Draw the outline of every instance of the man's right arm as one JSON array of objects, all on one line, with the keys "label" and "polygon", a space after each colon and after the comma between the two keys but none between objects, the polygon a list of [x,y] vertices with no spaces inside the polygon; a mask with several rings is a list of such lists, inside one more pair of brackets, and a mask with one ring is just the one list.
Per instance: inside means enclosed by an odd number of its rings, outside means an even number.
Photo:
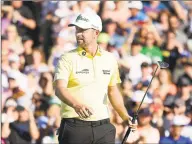
[{"label": "man's right arm", "polygon": [[55,72],[54,81],[55,93],[58,98],[64,103],[65,103],[69,106],[72,107],[81,118],[86,118],[90,116],[94,112],[89,107],[81,103],[71,95],[72,94],[68,91],[67,86],[70,76],[72,69],[72,63],[71,58],[68,57],[68,55],[62,55],[58,62]]},{"label": "man's right arm", "polygon": [[77,101],[78,100],[74,98],[67,89],[66,87],[67,83],[66,84],[65,80],[56,80],[55,83],[55,93],[58,98],[63,102],[67,104],[68,106],[72,107],[81,118],[88,118],[91,114],[92,116],[93,112],[92,108],[89,107]]},{"label": "man's right arm", "polygon": [[55,93],[58,98],[63,102],[67,104],[69,106],[73,108],[75,108],[75,106],[79,105],[76,99],[73,97],[72,96],[69,91],[68,91],[66,87],[67,87],[67,82],[65,80],[59,79],[60,80],[56,80],[55,83]]}]

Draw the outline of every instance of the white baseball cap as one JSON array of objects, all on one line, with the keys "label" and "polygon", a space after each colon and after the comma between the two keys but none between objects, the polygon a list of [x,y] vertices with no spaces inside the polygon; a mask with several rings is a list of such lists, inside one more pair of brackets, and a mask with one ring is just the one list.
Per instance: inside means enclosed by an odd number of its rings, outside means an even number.
[{"label": "white baseball cap", "polygon": [[16,70],[12,70],[8,71],[8,78],[11,78],[17,80],[19,79],[19,72]]},{"label": "white baseball cap", "polygon": [[78,15],[75,21],[75,22],[72,23],[68,25],[69,27],[72,26],[77,26],[83,29],[87,29],[92,28],[100,31],[101,33],[102,29],[102,22],[100,16],[99,17],[96,13],[92,12],[88,12],[90,13],[83,13]]},{"label": "white baseball cap", "polygon": [[[134,92],[131,98],[132,101],[135,102],[141,102],[145,93],[144,91],[138,90]],[[143,102],[147,104],[149,104],[153,102],[153,101],[149,96],[147,93],[146,95]]]},{"label": "white baseball cap", "polygon": [[130,1],[128,4],[128,8],[134,8],[140,10],[143,8],[143,5],[141,1]]},{"label": "white baseball cap", "polygon": [[20,60],[18,55],[16,54],[11,54],[10,56],[9,54],[8,60],[11,62],[19,62],[19,60]]},{"label": "white baseball cap", "polygon": [[171,121],[171,125],[180,126],[184,126],[190,123],[190,119],[184,115],[175,115],[173,118],[172,123]]},{"label": "white baseball cap", "polygon": [[5,107],[10,107],[11,106],[16,107],[17,106],[17,102],[13,99],[8,99],[5,104]]}]

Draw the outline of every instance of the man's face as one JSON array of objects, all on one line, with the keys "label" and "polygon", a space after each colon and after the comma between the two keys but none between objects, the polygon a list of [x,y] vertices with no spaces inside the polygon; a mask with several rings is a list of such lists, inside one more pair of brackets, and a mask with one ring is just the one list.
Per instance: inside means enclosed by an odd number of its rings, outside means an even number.
[{"label": "man's face", "polygon": [[142,48],[141,45],[134,45],[131,47],[131,51],[132,55],[136,55],[139,54]]},{"label": "man's face", "polygon": [[108,25],[107,23],[106,30],[108,32],[115,32],[115,31],[117,27],[116,23],[109,23]]},{"label": "man's face", "polygon": [[13,7],[16,8],[20,8],[22,6],[23,2],[21,1],[13,1],[12,4]]},{"label": "man's face", "polygon": [[86,47],[92,43],[97,40],[97,35],[98,37],[96,30],[92,29],[83,29],[79,27],[76,26],[76,38],[78,45],[82,47]]},{"label": "man's face", "polygon": [[137,15],[140,10],[135,8],[130,8],[131,16],[133,16],[133,17]]},{"label": "man's face", "polygon": [[29,120],[29,112],[28,114],[27,110],[22,110],[24,111],[20,111],[19,114],[19,121],[24,122]]},{"label": "man's face", "polygon": [[139,125],[141,126],[145,126],[149,124],[151,120],[151,116],[149,115],[139,115]]},{"label": "man's face", "polygon": [[179,22],[177,17],[174,16],[170,18],[170,24],[173,29],[177,29],[179,26]]},{"label": "man's face", "polygon": [[171,135],[174,136],[180,136],[181,135],[182,127],[183,126],[174,126],[174,124],[171,128]]}]

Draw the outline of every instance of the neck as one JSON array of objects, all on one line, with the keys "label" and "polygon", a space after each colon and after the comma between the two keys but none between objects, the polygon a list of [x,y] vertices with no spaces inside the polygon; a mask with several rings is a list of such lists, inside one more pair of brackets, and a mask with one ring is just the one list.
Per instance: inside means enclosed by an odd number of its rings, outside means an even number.
[{"label": "neck", "polygon": [[188,92],[184,92],[183,94],[182,92],[181,98],[186,101],[187,100],[189,99],[190,95],[190,93]]},{"label": "neck", "polygon": [[177,140],[181,137],[178,135],[172,135],[172,136],[174,140]]},{"label": "neck", "polygon": [[25,53],[28,54],[32,54],[32,48],[26,48]]},{"label": "neck", "polygon": [[96,52],[97,52],[97,48],[98,46],[96,42],[93,44],[89,45],[83,48],[87,51],[85,52],[88,52],[90,55],[95,56]]},{"label": "neck", "polygon": [[153,44],[147,44],[148,49],[149,48],[153,48]]}]

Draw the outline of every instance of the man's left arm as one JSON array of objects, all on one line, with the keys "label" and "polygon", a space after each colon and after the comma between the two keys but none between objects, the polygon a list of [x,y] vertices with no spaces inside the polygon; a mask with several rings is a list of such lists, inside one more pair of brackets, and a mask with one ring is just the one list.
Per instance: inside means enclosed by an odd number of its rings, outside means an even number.
[{"label": "man's left arm", "polygon": [[137,124],[132,124],[131,120],[132,118],[128,113],[124,105],[123,97],[122,96],[117,85],[119,83],[121,83],[117,61],[115,60],[113,64],[114,68],[112,72],[111,78],[108,86],[108,96],[111,103],[111,104],[115,110],[116,110],[119,115],[132,129],[136,129],[137,128]]},{"label": "man's left arm", "polygon": [[112,106],[113,106],[113,107],[117,112],[121,118],[125,121],[129,120],[131,118],[128,114],[126,109],[124,105],[123,98],[117,86],[117,85],[113,86],[109,86],[108,89],[108,96]]}]

